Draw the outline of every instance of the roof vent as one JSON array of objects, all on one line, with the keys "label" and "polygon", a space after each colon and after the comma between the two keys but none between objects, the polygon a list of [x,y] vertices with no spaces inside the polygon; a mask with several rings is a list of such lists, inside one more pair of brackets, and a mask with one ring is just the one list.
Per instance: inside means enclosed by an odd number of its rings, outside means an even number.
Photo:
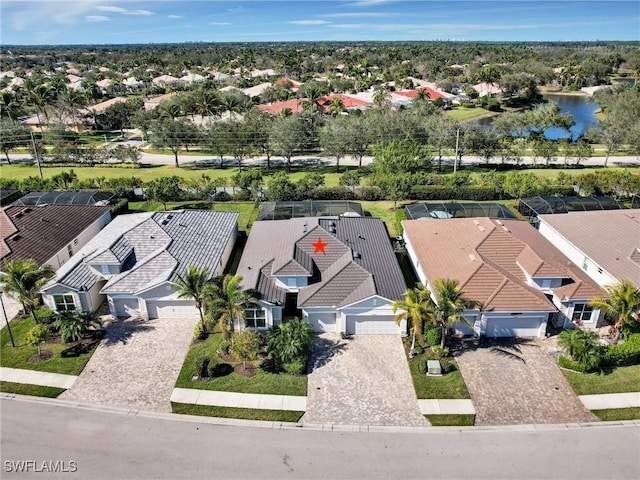
[{"label": "roof vent", "polygon": [[308,223],[306,220],[303,224],[303,233],[307,233],[308,229]]},{"label": "roof vent", "polygon": [[22,237],[20,235],[16,235],[13,237],[13,241],[17,241],[21,239]]},{"label": "roof vent", "polygon": [[361,254],[358,252],[354,250],[353,252],[352,250],[352,255],[353,259],[361,259]]},{"label": "roof vent", "polygon": [[26,213],[24,214],[31,212],[32,210],[31,208],[28,208],[24,209],[23,213]]},{"label": "roof vent", "polygon": [[22,218],[23,214],[24,213],[20,212],[15,215],[14,214],[14,218]]},{"label": "roof vent", "polygon": [[332,220],[329,224],[329,226],[334,228],[336,227],[336,223],[333,221]]},{"label": "roof vent", "polygon": [[336,232],[336,228],[334,226],[330,226],[328,230],[330,232],[328,233],[335,234]]},{"label": "roof vent", "polygon": [[163,226],[167,224],[169,222],[167,221],[169,220],[165,219],[161,222],[161,226],[162,224]]},{"label": "roof vent", "polygon": [[167,215],[166,219],[169,220],[173,218],[173,214],[168,214],[170,215]]}]

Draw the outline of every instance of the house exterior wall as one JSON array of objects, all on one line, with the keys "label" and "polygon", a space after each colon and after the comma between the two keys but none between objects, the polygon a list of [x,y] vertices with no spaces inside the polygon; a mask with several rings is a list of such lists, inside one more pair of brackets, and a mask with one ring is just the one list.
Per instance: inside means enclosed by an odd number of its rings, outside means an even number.
[{"label": "house exterior wall", "polygon": [[605,270],[594,260],[588,257],[567,239],[559,233],[542,219],[539,224],[539,232],[552,243],[577,266],[583,269],[587,275],[595,281],[599,286],[612,285],[619,281],[612,275]]},{"label": "house exterior wall", "polygon": [[428,284],[428,280],[421,267],[418,257],[415,252],[414,248],[405,232],[403,235],[404,240],[406,249],[414,271],[418,277],[418,278],[426,287]]},{"label": "house exterior wall", "polygon": [[284,276],[280,277],[275,277],[281,287],[293,292],[298,290],[299,288],[308,286],[308,277],[304,276]]},{"label": "house exterior wall", "polygon": [[[55,270],[59,269],[67,261],[90,240],[96,236],[111,220],[111,215],[109,209],[107,211],[82,232],[74,239],[70,239],[68,243],[52,257],[44,263],[50,265]],[[68,246],[71,246],[71,253],[69,255]]]},{"label": "house exterior wall", "polygon": [[238,225],[236,221],[233,231],[228,240],[222,255],[219,263],[215,270],[214,275],[217,276],[222,275],[227,264],[231,256],[238,234]]}]

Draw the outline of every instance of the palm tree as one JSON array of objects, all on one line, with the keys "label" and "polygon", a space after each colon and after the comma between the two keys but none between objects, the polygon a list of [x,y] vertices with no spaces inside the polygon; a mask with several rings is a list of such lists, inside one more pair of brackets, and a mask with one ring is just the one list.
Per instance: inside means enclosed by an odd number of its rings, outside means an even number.
[{"label": "palm tree", "polygon": [[374,104],[379,108],[386,106],[389,102],[390,96],[389,88],[385,85],[379,85],[374,88],[373,100]]},{"label": "palm tree", "polygon": [[425,102],[431,99],[431,96],[429,92],[425,89],[418,89],[415,96],[414,97],[414,102]]},{"label": "palm tree", "polygon": [[[416,336],[422,334],[422,328],[425,321],[429,319],[430,313],[427,309],[431,303],[430,294],[429,290],[425,288],[423,284],[419,283],[415,288],[406,290],[404,294],[404,300],[396,301],[392,303],[392,310],[395,314],[395,321],[399,326],[402,320],[407,320],[410,325],[410,329],[412,333],[412,341],[410,349],[410,356],[413,356],[415,346]],[[401,311],[396,314],[399,309]]]},{"label": "palm tree", "polygon": [[6,115],[10,121],[16,120],[19,114],[20,109],[21,105],[20,98],[12,91],[4,90],[0,92],[0,110],[2,116]]},{"label": "palm tree", "polygon": [[640,321],[640,288],[635,287],[631,281],[624,279],[615,284],[602,287],[606,292],[608,298],[594,298],[588,303],[593,307],[598,308],[606,314],[617,317],[615,327],[617,331],[621,331],[626,323],[632,320]]},{"label": "palm tree", "polygon": [[339,97],[335,97],[331,102],[328,108],[330,115],[335,116],[339,115],[345,110],[344,101]]},{"label": "palm tree", "polygon": [[586,331],[579,328],[565,330],[558,335],[558,346],[572,357],[573,360],[582,364],[589,370],[595,369],[599,366],[601,358],[599,354],[599,337],[597,333],[592,331]]},{"label": "palm tree", "polygon": [[84,312],[64,311],[59,313],[53,325],[60,330],[62,341],[65,343],[77,341],[85,332],[91,328],[102,328],[102,323],[96,317],[94,312]]},{"label": "palm tree", "polygon": [[26,103],[31,105],[35,110],[39,125],[42,131],[41,115],[43,115],[48,122],[48,117],[47,106],[53,101],[53,96],[50,88],[44,84],[38,84],[31,88],[27,89],[25,92],[25,97]]},{"label": "palm tree", "polygon": [[16,259],[14,260],[5,261],[3,270],[5,274],[3,280],[5,284],[5,291],[13,296],[22,304],[25,314],[30,313],[35,323],[38,324],[38,320],[36,315],[35,310],[39,303],[39,290],[54,274],[53,269],[48,265],[39,266],[33,259]]},{"label": "palm tree", "polygon": [[189,266],[184,276],[178,276],[178,281],[172,283],[172,286],[178,290],[178,298],[184,298],[193,299],[199,312],[203,332],[206,332],[205,318],[204,313],[206,303],[211,300],[214,293],[214,288],[213,279],[207,270],[194,266]]},{"label": "palm tree", "polygon": [[458,281],[453,279],[449,279],[439,278],[434,281],[434,288],[433,292],[435,299],[430,296],[430,304],[427,309],[429,313],[427,318],[431,320],[433,324],[442,327],[441,347],[445,348],[448,329],[461,322],[471,326],[473,325],[465,318],[463,314],[466,309],[471,308],[478,305],[478,302],[466,299]]},{"label": "palm tree", "polygon": [[230,338],[234,332],[236,322],[244,324],[245,320],[245,315],[244,308],[249,305],[256,304],[257,300],[250,293],[243,290],[240,285],[243,279],[241,275],[238,274],[234,275],[225,275],[222,279],[218,278],[214,296],[211,303],[211,307],[214,314],[219,314],[219,325],[225,337]]}]

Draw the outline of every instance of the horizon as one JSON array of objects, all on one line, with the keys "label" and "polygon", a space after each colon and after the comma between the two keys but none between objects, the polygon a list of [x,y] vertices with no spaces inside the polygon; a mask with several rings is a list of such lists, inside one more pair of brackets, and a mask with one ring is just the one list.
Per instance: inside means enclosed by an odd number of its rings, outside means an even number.
[{"label": "horizon", "polygon": [[453,0],[448,2],[391,0],[257,1],[201,0],[183,2],[160,0],[134,2],[130,0],[97,0],[71,1],[49,0],[4,0],[0,3],[1,25],[0,44],[17,47],[133,45],[272,43],[444,42],[493,43],[520,43],[639,42],[640,3],[635,0],[602,1],[598,0],[529,1],[519,0],[484,1],[480,0]]}]

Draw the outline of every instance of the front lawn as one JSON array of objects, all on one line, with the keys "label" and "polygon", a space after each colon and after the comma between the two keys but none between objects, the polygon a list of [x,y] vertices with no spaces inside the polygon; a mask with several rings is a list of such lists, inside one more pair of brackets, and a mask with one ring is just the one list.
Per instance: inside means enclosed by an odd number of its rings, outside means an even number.
[{"label": "front lawn", "polygon": [[459,414],[455,415],[454,414],[450,415],[425,415],[425,418],[430,422],[432,426],[473,426],[475,423],[475,414]]},{"label": "front lawn", "polygon": [[632,365],[634,366],[618,367],[610,372],[602,373],[592,373],[586,374],[565,370],[561,370],[567,380],[574,390],[577,395],[605,394],[612,393],[640,392],[640,365]]},{"label": "front lawn", "polygon": [[0,366],[12,368],[33,370],[72,375],[79,375],[90,358],[99,342],[96,340],[94,345],[87,352],[72,356],[62,357],[61,352],[69,354],[73,352],[72,348],[78,343],[62,344],[58,334],[52,334],[51,339],[40,346],[43,354],[51,353],[51,358],[44,360],[36,361],[37,347],[28,345],[25,339],[27,333],[34,324],[32,317],[17,318],[10,323],[15,341],[16,347],[12,347],[7,327],[0,330]]},{"label": "front lawn", "polygon": [[[466,385],[454,359],[450,358],[442,359],[455,367],[455,370],[440,376],[427,376],[424,371],[424,364],[428,358],[428,349],[426,352],[408,360],[409,367],[417,397],[419,399],[470,399]],[[410,340],[408,337],[405,341],[405,347],[407,351]]]},{"label": "front lawn", "polygon": [[[292,375],[284,373],[269,373],[256,366],[256,375],[252,377],[246,377],[233,372],[228,375],[205,381],[192,379],[197,370],[197,362],[204,356],[221,363],[225,362],[217,353],[223,340],[222,334],[217,332],[210,335],[206,340],[193,343],[186,357],[176,383],[176,388],[186,388],[244,393],[307,396],[307,375]],[[232,367],[241,362],[231,362]]]},{"label": "front lawn", "polygon": [[289,422],[296,423],[302,416],[304,412],[294,411],[268,410],[240,408],[197,405],[171,402],[173,413],[191,415],[218,417],[229,418],[253,420]]},{"label": "front lawn", "polygon": [[42,386],[9,382],[2,381],[0,384],[0,391],[6,393],[10,393],[51,398],[55,398],[66,390],[62,388]]},{"label": "front lawn", "polygon": [[591,410],[595,415],[603,421],[610,421],[629,420],[640,419],[640,407],[633,407],[629,408],[610,409],[600,410]]}]

